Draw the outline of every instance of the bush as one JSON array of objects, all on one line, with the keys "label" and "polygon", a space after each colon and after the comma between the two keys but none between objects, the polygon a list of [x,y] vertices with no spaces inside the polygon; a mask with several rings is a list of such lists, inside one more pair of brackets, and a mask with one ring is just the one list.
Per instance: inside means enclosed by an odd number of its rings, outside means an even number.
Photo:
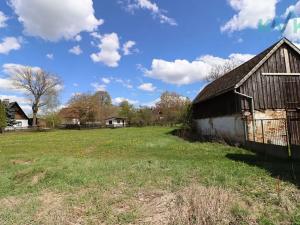
[{"label": "bush", "polygon": [[0,101],[0,133],[3,133],[4,129],[7,125],[6,111],[5,108],[4,104]]}]

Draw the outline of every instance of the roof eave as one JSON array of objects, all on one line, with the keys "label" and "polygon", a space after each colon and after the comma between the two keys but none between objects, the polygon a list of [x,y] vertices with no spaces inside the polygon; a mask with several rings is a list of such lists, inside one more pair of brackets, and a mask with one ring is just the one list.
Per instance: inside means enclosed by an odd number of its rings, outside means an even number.
[{"label": "roof eave", "polygon": [[208,98],[202,99],[204,100],[197,101],[193,101],[192,104],[196,104],[204,102],[219,96],[235,90],[237,88],[233,87],[230,87],[232,88],[228,88],[211,96]]}]

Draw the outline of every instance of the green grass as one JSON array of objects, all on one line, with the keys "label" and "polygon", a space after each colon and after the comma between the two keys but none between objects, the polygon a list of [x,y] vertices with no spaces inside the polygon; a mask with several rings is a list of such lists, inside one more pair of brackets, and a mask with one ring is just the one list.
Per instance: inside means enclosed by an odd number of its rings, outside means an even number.
[{"label": "green grass", "polygon": [[[140,224],[141,219],[145,217],[143,210],[147,201],[151,206],[151,200],[168,193],[178,193],[192,185],[211,187],[219,187],[231,193],[236,199],[236,204],[231,211],[241,220],[254,221],[258,224],[299,224],[300,206],[300,192],[292,178],[289,168],[289,164],[281,161],[271,161],[265,162],[258,159],[250,153],[242,149],[211,143],[190,143],[169,134],[172,129],[168,128],[149,127],[141,128],[111,129],[79,131],[57,131],[41,133],[11,133],[0,136],[0,224],[65,224],[69,222],[84,224]],[[147,196],[146,203],[138,198],[140,194]],[[278,180],[276,176],[281,176],[282,180]]]}]

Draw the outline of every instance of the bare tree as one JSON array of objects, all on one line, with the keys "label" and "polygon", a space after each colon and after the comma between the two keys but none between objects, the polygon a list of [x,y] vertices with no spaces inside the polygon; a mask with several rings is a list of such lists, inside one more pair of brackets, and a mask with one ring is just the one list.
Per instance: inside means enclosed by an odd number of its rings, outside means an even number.
[{"label": "bare tree", "polygon": [[236,68],[243,63],[242,61],[234,59],[229,59],[231,60],[227,60],[224,64],[218,64],[214,66],[213,66],[208,75],[206,79],[207,79],[208,82],[211,82],[221,77],[227,73],[231,71]]},{"label": "bare tree", "polygon": [[17,67],[19,68],[14,68],[11,74],[11,78],[14,86],[18,89],[24,90],[27,94],[32,102],[32,106],[33,122],[32,126],[35,127],[37,126],[37,115],[40,108],[47,105],[52,98],[53,100],[53,96],[57,96],[60,89],[62,83],[60,79],[56,76],[40,69],[33,68],[29,67]]}]

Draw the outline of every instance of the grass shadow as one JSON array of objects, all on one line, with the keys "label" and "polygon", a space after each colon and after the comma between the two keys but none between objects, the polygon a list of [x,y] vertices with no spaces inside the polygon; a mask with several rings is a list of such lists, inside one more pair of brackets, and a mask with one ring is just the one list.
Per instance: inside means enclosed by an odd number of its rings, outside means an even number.
[{"label": "grass shadow", "polygon": [[299,189],[300,187],[300,165],[299,161],[286,160],[282,159],[278,159],[267,156],[260,155],[242,154],[227,154],[226,157],[231,160],[238,162],[242,162],[247,164],[251,166],[255,166],[264,169],[269,172],[272,177],[285,181],[292,183],[298,187]]},{"label": "grass shadow", "polygon": [[186,129],[178,128],[166,133],[169,135],[175,136],[191,143],[200,142],[205,143],[209,142],[212,143],[216,143],[234,147],[241,147],[241,145],[240,144],[231,142],[229,139],[221,138],[222,137],[206,136],[200,135],[196,130]]},{"label": "grass shadow", "polygon": [[176,128],[176,129],[170,131],[166,133],[166,134],[178,137],[185,140],[185,141],[192,142],[197,142],[202,141],[200,140],[198,135],[195,135],[197,134],[190,131],[192,130],[188,130],[180,128]]}]

